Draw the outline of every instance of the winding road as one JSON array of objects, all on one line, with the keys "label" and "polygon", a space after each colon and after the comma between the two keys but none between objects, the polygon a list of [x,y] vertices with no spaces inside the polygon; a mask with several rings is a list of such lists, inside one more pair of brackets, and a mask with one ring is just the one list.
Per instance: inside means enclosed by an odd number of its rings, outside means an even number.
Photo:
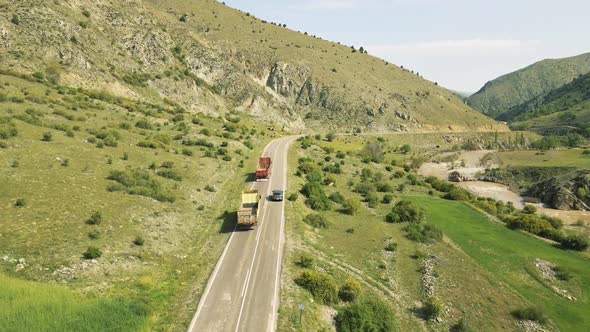
[{"label": "winding road", "polygon": [[250,188],[257,189],[263,198],[260,210],[260,220],[257,226],[251,230],[234,229],[219,260],[208,281],[188,330],[190,332],[252,331],[271,332],[275,330],[279,301],[280,279],[284,242],[284,202],[271,202],[267,198],[272,190],[278,189],[285,190],[287,182],[287,161],[288,147],[297,137],[291,136],[274,140],[265,147],[263,155],[273,158],[272,175],[268,181],[251,183]]}]

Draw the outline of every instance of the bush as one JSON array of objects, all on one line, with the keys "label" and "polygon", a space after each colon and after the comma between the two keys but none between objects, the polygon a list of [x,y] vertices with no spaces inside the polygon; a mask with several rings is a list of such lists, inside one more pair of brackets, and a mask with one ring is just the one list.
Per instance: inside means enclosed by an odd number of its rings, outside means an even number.
[{"label": "bush", "polygon": [[103,221],[103,217],[101,212],[99,211],[95,211],[90,217],[90,218],[86,220],[86,223],[90,225],[98,225]]},{"label": "bush", "polygon": [[410,223],[403,229],[406,233],[406,237],[411,240],[422,243],[431,243],[436,242],[441,240],[443,236],[442,230],[435,226],[435,225],[419,223]]},{"label": "bush", "polygon": [[334,132],[329,132],[326,136],[326,140],[330,142],[333,142],[336,136]]},{"label": "bush", "polygon": [[320,183],[314,181],[312,182],[308,182],[304,185],[302,189],[302,193],[307,197],[306,204],[314,210],[319,211],[326,211],[331,209],[333,204],[326,195]]},{"label": "bush", "polygon": [[564,249],[569,249],[579,251],[583,251],[587,249],[589,245],[589,242],[587,238],[582,235],[571,235],[562,239],[561,244]]},{"label": "bush", "polygon": [[402,145],[400,149],[403,154],[406,154],[410,152],[411,150],[411,146],[409,144],[405,144],[403,145]]},{"label": "bush", "polygon": [[450,328],[450,332],[467,332],[471,331],[471,329],[464,318],[461,318],[459,321]]},{"label": "bush", "polygon": [[291,193],[287,198],[288,200],[293,202],[297,200],[298,198],[298,194],[296,193]]},{"label": "bush", "polygon": [[136,122],[135,126],[139,128],[144,129],[153,130],[154,128],[152,124],[146,120],[140,120]]},{"label": "bush", "polygon": [[138,246],[143,246],[145,242],[143,238],[139,236],[138,236],[133,240],[133,244],[134,244]]},{"label": "bush", "polygon": [[437,318],[441,314],[443,307],[442,303],[437,298],[433,296],[434,297],[430,297],[426,300],[422,309],[423,314],[426,319],[433,319]]},{"label": "bush", "polygon": [[338,289],[336,284],[332,278],[327,274],[315,271],[304,271],[299,277],[294,280],[296,284],[310,292],[315,300],[325,304],[335,304],[338,300]]},{"label": "bush", "polygon": [[318,214],[309,214],[304,218],[304,222],[309,225],[316,228],[326,228],[328,227],[328,223],[327,221],[322,215]]},{"label": "bush", "polygon": [[572,276],[571,272],[564,268],[559,266],[556,266],[551,269],[554,271],[555,275],[556,278],[563,281],[568,281],[572,279],[573,278],[573,274]]},{"label": "bush", "polygon": [[10,119],[6,118],[0,118],[0,139],[6,139],[17,136],[19,134],[15,125]]},{"label": "bush", "polygon": [[376,298],[369,298],[340,308],[335,319],[336,327],[338,332],[356,332],[360,331],[381,332],[386,332],[395,331],[396,324],[390,309],[386,303]]},{"label": "bush", "polygon": [[355,215],[359,210],[361,206],[361,204],[360,200],[356,197],[351,197],[347,199],[346,199],[343,205],[343,212],[350,215]]},{"label": "bush", "polygon": [[89,239],[94,240],[98,239],[100,234],[98,231],[95,230],[88,233],[88,235]]},{"label": "bush", "polygon": [[175,202],[175,197],[163,188],[160,182],[152,178],[148,172],[140,169],[136,169],[128,171],[112,171],[107,178],[118,183],[108,186],[107,189],[112,192],[117,191],[123,191],[131,195],[138,195],[152,198],[162,202]]},{"label": "bush", "polygon": [[523,213],[528,214],[535,214],[537,212],[537,208],[535,206],[531,205],[526,205],[523,209]]},{"label": "bush", "polygon": [[343,195],[338,192],[333,192],[333,193],[329,195],[329,199],[336,203],[340,204],[344,203],[345,199]]},{"label": "bush", "polygon": [[156,172],[157,175],[166,178],[171,179],[175,181],[182,181],[182,176],[175,171],[170,169],[163,169],[165,170],[160,170]]},{"label": "bush", "polygon": [[93,246],[89,246],[86,251],[82,254],[82,257],[85,259],[95,259],[101,257],[102,253],[98,248]]},{"label": "bush", "polygon": [[27,204],[26,200],[22,198],[18,198],[20,199],[17,199],[15,203],[15,207],[25,207]]},{"label": "bush", "polygon": [[299,266],[303,268],[307,268],[309,269],[313,268],[315,264],[314,259],[310,256],[304,254],[300,256],[296,263]]},{"label": "bush", "polygon": [[52,141],[52,133],[50,132],[47,132],[43,133],[43,135],[41,140],[43,141],[47,141],[46,142]]},{"label": "bush", "polygon": [[397,243],[393,241],[389,241],[391,242],[388,242],[384,249],[386,251],[390,252],[394,252],[397,248]]},{"label": "bush", "polygon": [[460,201],[469,201],[470,199],[470,195],[466,190],[458,188],[454,186],[443,196],[444,199]]},{"label": "bush", "polygon": [[392,202],[394,198],[393,195],[389,194],[387,194],[383,196],[382,203],[387,204],[391,203]]},{"label": "bush", "polygon": [[538,307],[527,307],[512,311],[511,314],[516,318],[520,320],[528,320],[537,322],[544,325],[547,321],[547,319],[542,308]]},{"label": "bush", "polygon": [[210,185],[206,185],[204,188],[206,191],[211,192],[216,192],[216,191],[215,187],[214,187]]},{"label": "bush", "polygon": [[358,281],[349,277],[342,285],[339,290],[338,295],[340,299],[345,302],[351,302],[355,301],[358,297],[361,291],[361,286]]},{"label": "bush", "polygon": [[394,191],[394,186],[389,183],[383,182],[379,182],[377,183],[376,184],[376,188],[378,192],[386,193],[386,192],[390,193]]},{"label": "bush", "polygon": [[390,213],[386,217],[386,221],[392,223],[409,222],[418,223],[422,222],[426,218],[426,214],[423,208],[419,207],[416,203],[406,200],[402,200],[395,205]]},{"label": "bush", "polygon": [[371,208],[376,208],[379,202],[379,195],[375,192],[368,192],[366,196],[366,201],[368,205]]}]

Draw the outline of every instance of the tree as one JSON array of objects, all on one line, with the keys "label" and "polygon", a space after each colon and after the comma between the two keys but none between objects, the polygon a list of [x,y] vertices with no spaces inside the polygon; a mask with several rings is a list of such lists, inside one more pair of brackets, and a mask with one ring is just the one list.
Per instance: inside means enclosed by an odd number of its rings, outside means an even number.
[{"label": "tree", "polygon": [[359,49],[359,51],[361,54],[365,52],[364,46],[363,48],[362,45]]},{"label": "tree", "polygon": [[406,144],[402,145],[400,149],[401,149],[402,153],[406,154],[410,152],[411,150],[411,146],[409,144]]},{"label": "tree", "polygon": [[407,222],[420,223],[425,219],[426,215],[424,210],[415,203],[410,201],[402,200],[393,207],[391,212],[386,216],[386,221],[392,223]]},{"label": "tree", "polygon": [[390,309],[387,304],[375,298],[368,298],[350,305],[341,307],[335,319],[337,331],[342,332],[355,332],[359,331],[386,332],[395,331],[395,321]]},{"label": "tree", "polygon": [[355,215],[359,210],[361,206],[361,204],[360,200],[356,197],[351,197],[346,199],[343,205],[343,212],[350,215]]}]

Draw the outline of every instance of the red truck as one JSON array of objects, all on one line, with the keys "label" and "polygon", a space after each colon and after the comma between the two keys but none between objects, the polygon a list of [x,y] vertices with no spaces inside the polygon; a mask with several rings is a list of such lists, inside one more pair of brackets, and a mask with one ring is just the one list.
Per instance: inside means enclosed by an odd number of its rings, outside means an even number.
[{"label": "red truck", "polygon": [[269,179],[271,174],[271,168],[272,162],[270,157],[259,157],[258,167],[255,174],[256,180],[267,179]]}]

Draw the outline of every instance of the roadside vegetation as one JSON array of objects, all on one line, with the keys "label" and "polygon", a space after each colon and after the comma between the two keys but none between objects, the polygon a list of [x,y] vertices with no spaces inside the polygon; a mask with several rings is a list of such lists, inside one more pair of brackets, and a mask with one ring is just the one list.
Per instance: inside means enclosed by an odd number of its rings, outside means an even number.
[{"label": "roadside vegetation", "polygon": [[[137,330],[184,329],[194,313],[194,304],[229,235],[224,230],[228,221],[223,212],[236,208],[240,192],[264,145],[281,131],[269,126],[260,126],[247,116],[229,112],[223,117],[213,117],[200,113],[191,113],[169,100],[153,104],[114,96],[105,92],[70,88],[31,76],[0,74],[0,111],[0,179],[3,184],[0,193],[0,229],[0,278],[3,294],[2,326],[9,326],[9,330],[37,330],[39,326],[54,330],[92,330],[96,328],[126,331]],[[48,286],[60,282],[60,287]]]},{"label": "roadside vegetation", "polygon": [[[292,147],[289,161],[291,174],[288,191],[300,194],[300,199],[288,201],[286,214],[288,234],[279,327],[284,331],[334,329],[338,331],[351,331],[349,324],[341,324],[351,316],[358,317],[372,313],[371,304],[350,303],[337,296],[344,280],[353,279],[360,285],[360,299],[377,299],[387,305],[379,316],[384,317],[399,330],[447,329],[457,331],[469,329],[517,330],[521,320],[532,320],[546,327],[577,331],[590,324],[581,313],[590,306],[583,294],[589,293],[587,237],[573,235],[564,229],[559,219],[538,215],[533,206],[521,210],[503,202],[478,197],[445,181],[419,176],[411,165],[417,159],[428,159],[433,140],[423,139],[424,146],[412,135],[384,135],[360,137],[340,137],[330,140],[320,137],[305,137]],[[453,151],[455,143],[439,143],[439,150]],[[298,322],[298,306],[305,303],[302,326]],[[482,142],[466,133],[462,141]],[[331,202],[323,205],[310,204],[310,200]],[[317,283],[302,281],[320,275]],[[485,140],[494,142],[493,132]],[[319,285],[326,292],[317,292]],[[506,136],[496,138],[504,142]],[[381,327],[370,327],[379,332]]]}]

